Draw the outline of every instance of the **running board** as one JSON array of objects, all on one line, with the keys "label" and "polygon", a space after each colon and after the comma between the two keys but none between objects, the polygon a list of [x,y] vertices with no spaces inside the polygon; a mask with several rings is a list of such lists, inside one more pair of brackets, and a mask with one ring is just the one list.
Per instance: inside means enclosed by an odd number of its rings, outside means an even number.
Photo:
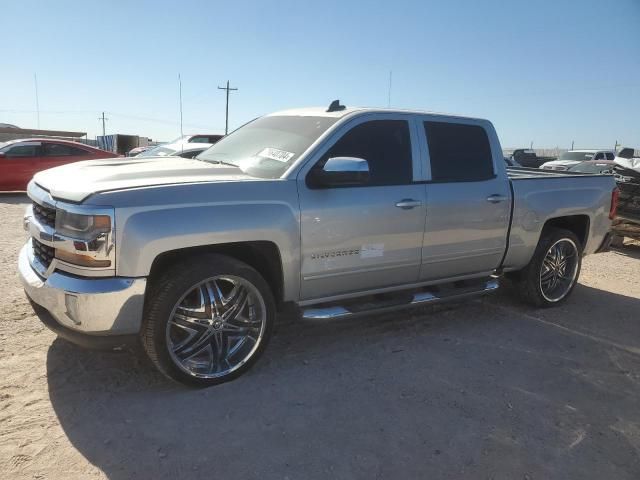
[{"label": "running board", "polygon": [[302,319],[307,320],[330,320],[369,314],[375,314],[404,309],[418,306],[462,299],[490,293],[498,289],[499,283],[495,277],[491,279],[473,282],[472,286],[464,282],[464,286],[457,286],[458,281],[452,287],[444,289],[439,288],[425,289],[409,294],[400,292],[400,298],[383,301],[367,301],[363,303],[355,303],[351,300],[350,305],[345,306],[334,303],[323,307],[307,308],[302,309]]}]

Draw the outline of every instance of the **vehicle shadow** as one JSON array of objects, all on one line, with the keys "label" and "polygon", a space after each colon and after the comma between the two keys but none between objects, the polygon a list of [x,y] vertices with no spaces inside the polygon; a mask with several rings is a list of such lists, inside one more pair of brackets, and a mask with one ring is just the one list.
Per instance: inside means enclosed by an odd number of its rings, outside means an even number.
[{"label": "vehicle shadow", "polygon": [[633,243],[625,243],[622,247],[611,248],[611,250],[617,254],[637,259],[640,259],[640,243],[635,242]]},{"label": "vehicle shadow", "polygon": [[[82,350],[56,339],[47,353],[47,370],[50,399],[64,432],[77,450],[112,479],[145,478],[489,478],[638,478],[637,443],[627,434],[640,425],[640,377],[639,300],[579,285],[567,305],[551,310],[536,310],[520,306],[504,293],[477,301],[331,323],[303,323],[288,315],[282,318],[268,351],[251,372],[233,382],[203,390],[188,389],[164,380],[143,357]],[[581,431],[587,432],[578,449],[571,446]]]},{"label": "vehicle shadow", "polygon": [[5,204],[15,204],[30,203],[30,200],[26,193],[27,192],[0,192],[0,204],[4,203]]}]

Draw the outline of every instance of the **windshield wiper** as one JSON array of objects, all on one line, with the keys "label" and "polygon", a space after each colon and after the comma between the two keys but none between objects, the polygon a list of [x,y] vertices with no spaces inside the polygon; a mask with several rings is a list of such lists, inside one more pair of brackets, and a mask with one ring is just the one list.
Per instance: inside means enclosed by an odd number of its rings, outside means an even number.
[{"label": "windshield wiper", "polygon": [[208,163],[212,163],[217,164],[232,166],[237,168],[241,168],[237,165],[232,163],[219,160],[208,160],[201,158],[198,156],[195,157],[193,157],[193,159],[201,161]]},{"label": "windshield wiper", "polygon": [[232,163],[219,160],[215,160],[211,162],[214,162],[218,164],[232,166],[237,168],[241,168],[237,165]]}]

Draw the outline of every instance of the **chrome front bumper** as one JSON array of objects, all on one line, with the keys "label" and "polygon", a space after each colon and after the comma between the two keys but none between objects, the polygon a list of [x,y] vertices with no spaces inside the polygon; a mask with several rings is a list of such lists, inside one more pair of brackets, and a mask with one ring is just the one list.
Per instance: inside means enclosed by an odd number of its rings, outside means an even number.
[{"label": "chrome front bumper", "polygon": [[146,282],[146,278],[125,278],[121,277],[99,278],[84,278],[55,271],[45,279],[38,275],[32,266],[33,258],[31,239],[20,251],[19,260],[19,274],[27,296],[35,303],[46,309],[60,326],[69,330],[90,335],[126,335],[138,333],[141,326]]}]

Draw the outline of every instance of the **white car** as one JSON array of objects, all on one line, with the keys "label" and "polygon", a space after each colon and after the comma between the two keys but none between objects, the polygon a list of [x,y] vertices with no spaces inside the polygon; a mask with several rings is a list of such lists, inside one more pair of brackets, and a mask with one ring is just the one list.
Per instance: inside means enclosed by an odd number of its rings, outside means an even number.
[{"label": "white car", "polygon": [[572,166],[584,161],[599,160],[613,160],[615,157],[615,153],[610,150],[571,150],[561,154],[557,160],[546,162],[539,167],[540,169],[560,171],[567,171]]},{"label": "white car", "polygon": [[193,143],[182,141],[179,142],[160,145],[145,151],[137,155],[136,158],[147,157],[179,156],[185,158],[192,158],[201,153],[213,145],[214,144],[198,142]]}]

